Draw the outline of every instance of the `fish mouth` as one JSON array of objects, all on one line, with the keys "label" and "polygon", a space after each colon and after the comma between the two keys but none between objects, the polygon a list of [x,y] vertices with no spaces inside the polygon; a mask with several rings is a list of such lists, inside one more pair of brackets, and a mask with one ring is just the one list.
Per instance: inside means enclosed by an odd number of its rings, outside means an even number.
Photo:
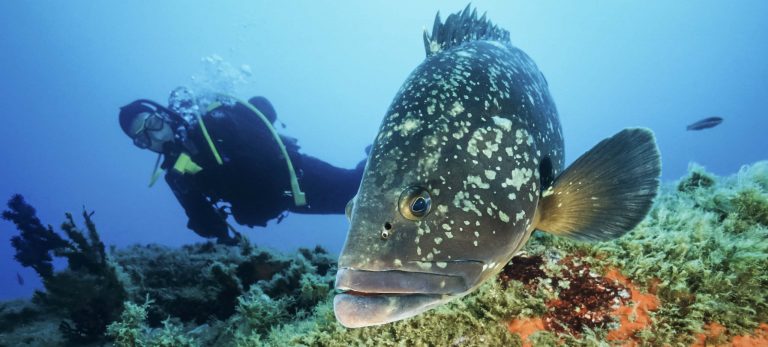
[{"label": "fish mouth", "polygon": [[348,292],[334,296],[334,313],[338,322],[348,328],[357,328],[385,324],[414,316],[453,298],[442,295],[412,294],[384,294]]},{"label": "fish mouth", "polygon": [[465,276],[440,273],[393,270],[378,271],[360,270],[348,268],[342,268],[337,271],[336,284],[336,289],[342,292],[334,297],[334,312],[337,319],[342,325],[348,328],[354,328],[384,324],[413,316],[464,294],[470,290],[471,283],[467,281]]},{"label": "fish mouth", "polygon": [[353,293],[366,294],[397,294],[401,295],[408,294],[451,294],[466,291],[468,288],[465,280],[462,276],[441,274],[426,272],[420,272],[393,270],[381,271],[356,270],[347,268],[340,268],[336,276],[336,289]]}]

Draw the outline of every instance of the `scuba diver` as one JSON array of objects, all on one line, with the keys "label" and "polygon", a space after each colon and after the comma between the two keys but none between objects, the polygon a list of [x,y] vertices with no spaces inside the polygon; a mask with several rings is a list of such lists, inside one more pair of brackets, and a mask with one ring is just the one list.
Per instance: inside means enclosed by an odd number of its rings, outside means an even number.
[{"label": "scuba diver", "polygon": [[278,223],[290,212],[309,214],[343,214],[348,201],[357,193],[366,160],[361,161],[354,169],[338,168],[314,157],[301,153],[295,139],[277,133],[273,125],[277,118],[274,108],[266,98],[258,96],[244,102],[225,95],[217,95],[211,99],[197,98],[186,88],[180,87],[172,92],[168,108],[146,98],[137,100],[121,108],[119,115],[120,126],[137,147],[159,153],[149,186],[165,171],[165,180],[184,209],[189,220],[186,226],[204,238],[217,238],[218,243],[235,244],[239,243],[240,235],[226,220],[231,214],[238,224],[250,226],[266,226],[268,221],[277,218]]}]

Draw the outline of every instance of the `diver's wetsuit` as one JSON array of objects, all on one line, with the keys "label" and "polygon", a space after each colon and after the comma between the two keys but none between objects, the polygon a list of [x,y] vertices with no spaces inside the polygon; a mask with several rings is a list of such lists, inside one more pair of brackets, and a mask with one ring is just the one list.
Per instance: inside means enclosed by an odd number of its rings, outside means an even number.
[{"label": "diver's wetsuit", "polygon": [[[266,226],[268,221],[280,216],[286,211],[313,214],[343,214],[346,204],[356,193],[361,180],[364,162],[359,163],[355,169],[344,169],[335,167],[316,158],[300,153],[295,139],[280,135],[295,169],[301,189],[306,195],[307,205],[298,207],[294,204],[287,165],[275,140],[262,120],[247,107],[241,104],[219,106],[202,116],[203,122],[224,164],[219,165],[201,128],[197,123],[176,132],[177,140],[164,151],[165,157],[162,167],[167,170],[165,178],[189,218],[188,227],[201,236],[209,238],[216,237],[222,242],[232,241],[228,235],[228,229],[223,215],[213,207],[213,202],[223,201],[231,203],[231,213],[239,224],[251,226]],[[196,173],[181,173],[173,168],[181,152],[186,152],[202,170]],[[256,107],[273,123],[276,118],[274,110],[266,99],[256,97],[248,101]]]}]

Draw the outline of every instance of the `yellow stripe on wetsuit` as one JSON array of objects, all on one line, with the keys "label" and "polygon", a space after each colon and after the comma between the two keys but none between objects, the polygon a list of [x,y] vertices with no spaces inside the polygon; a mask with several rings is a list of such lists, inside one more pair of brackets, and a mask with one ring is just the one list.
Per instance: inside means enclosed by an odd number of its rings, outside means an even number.
[{"label": "yellow stripe on wetsuit", "polygon": [[[281,151],[282,154],[285,159],[287,168],[289,172],[291,190],[294,200],[294,204],[297,206],[302,206],[306,205],[306,198],[305,193],[301,191],[295,169],[289,156],[285,145],[277,132],[268,119],[262,112],[252,105],[227,95],[220,94],[219,97],[229,98],[246,107],[259,117],[269,130]],[[213,152],[218,158],[218,155],[212,141],[210,139],[200,117],[198,115],[198,120]],[[220,102],[213,102],[208,108],[207,113],[222,105]]]}]

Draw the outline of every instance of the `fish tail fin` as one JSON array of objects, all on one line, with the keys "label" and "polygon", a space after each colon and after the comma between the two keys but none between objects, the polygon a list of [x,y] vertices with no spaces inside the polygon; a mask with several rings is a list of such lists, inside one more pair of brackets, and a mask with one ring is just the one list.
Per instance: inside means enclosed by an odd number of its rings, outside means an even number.
[{"label": "fish tail fin", "polygon": [[535,228],[550,233],[580,240],[601,241],[619,237],[635,227],[646,215],[650,209],[658,190],[661,167],[660,156],[653,134],[650,130],[641,128],[623,130],[611,137],[602,141],[580,157],[559,176],[555,180],[552,186],[543,192],[536,215]]},{"label": "fish tail fin", "polygon": [[476,9],[470,10],[470,4],[464,10],[448,16],[443,24],[438,11],[436,16],[431,34],[425,30],[423,36],[426,53],[427,57],[433,55],[447,48],[459,45],[465,42],[477,40],[494,40],[510,43],[509,32],[494,25],[490,20],[486,19],[485,14],[478,18]]}]

